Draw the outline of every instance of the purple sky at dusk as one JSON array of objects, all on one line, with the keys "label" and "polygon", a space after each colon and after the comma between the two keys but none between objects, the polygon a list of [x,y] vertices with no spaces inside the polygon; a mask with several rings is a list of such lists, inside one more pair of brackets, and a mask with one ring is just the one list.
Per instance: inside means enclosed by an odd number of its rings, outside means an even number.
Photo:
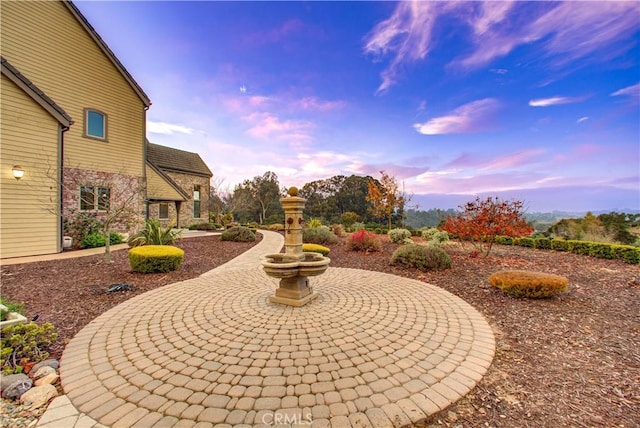
[{"label": "purple sky at dusk", "polygon": [[341,174],[378,176],[381,169],[395,176],[422,209],[453,208],[478,194],[523,199],[531,211],[640,210],[640,2],[527,2],[523,1],[453,2],[237,2],[79,2],[75,3],[154,102],[148,113],[148,138],[153,142],[199,153],[225,189],[270,170],[276,173],[282,186],[295,186]]}]

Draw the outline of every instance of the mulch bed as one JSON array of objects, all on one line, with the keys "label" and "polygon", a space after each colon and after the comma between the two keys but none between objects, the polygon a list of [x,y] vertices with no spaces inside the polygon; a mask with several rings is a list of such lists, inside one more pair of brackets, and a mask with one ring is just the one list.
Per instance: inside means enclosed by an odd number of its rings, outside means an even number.
[{"label": "mulch bed", "polygon": [[[330,266],[374,270],[411,278],[437,285],[459,296],[482,312],[495,331],[497,346],[495,359],[487,374],[472,392],[457,403],[419,426],[485,427],[598,426],[640,427],[640,267],[617,261],[604,260],[564,253],[498,245],[488,258],[471,257],[471,248],[448,242],[444,247],[454,260],[452,268],[444,271],[424,272],[389,265],[390,256],[397,246],[384,238],[384,249],[378,253],[358,253],[346,251],[343,243],[331,245]],[[114,263],[106,264],[100,256],[1,267],[2,298],[25,303],[28,317],[53,323],[61,336],[52,353],[58,357],[66,344],[80,329],[101,313],[133,296],[167,284],[195,277],[223,263],[248,249],[252,244],[221,242],[218,236],[183,239],[178,245],[186,252],[184,265],[176,272],[142,275],[131,272],[125,251],[114,252]],[[549,299],[539,300],[514,299],[489,286],[486,277],[500,269],[524,269],[564,275],[570,279],[568,292]],[[136,291],[107,293],[108,286],[115,283],[129,283]]]}]

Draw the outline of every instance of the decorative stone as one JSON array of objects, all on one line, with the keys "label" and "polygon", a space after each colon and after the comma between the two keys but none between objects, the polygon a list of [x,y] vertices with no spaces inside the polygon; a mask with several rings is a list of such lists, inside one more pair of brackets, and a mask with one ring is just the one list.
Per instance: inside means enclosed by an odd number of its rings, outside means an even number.
[{"label": "decorative stone", "polygon": [[42,377],[36,380],[35,379],[34,385],[36,386],[40,386],[48,384],[53,384],[59,379],[59,375],[56,373],[52,373],[50,374]]},{"label": "decorative stone", "polygon": [[47,366],[43,366],[39,368],[39,369],[31,371],[29,376],[34,380],[36,380],[49,375],[51,374],[55,374],[58,372],[53,367]]},{"label": "decorative stone", "polygon": [[37,363],[32,367],[31,372],[35,374],[36,371],[42,367],[47,366],[51,367],[57,370],[59,367],[59,363],[57,360],[53,359],[48,359]]},{"label": "decorative stone", "polygon": [[49,400],[59,395],[55,386],[48,384],[44,385],[35,387],[30,389],[20,396],[20,402],[25,405],[29,406],[33,409],[42,407],[48,404]]},{"label": "decorative stone", "polygon": [[[23,374],[19,374],[15,375],[11,375],[6,377],[3,377],[2,382],[3,386],[2,393],[2,397],[12,399],[17,399],[23,394],[30,389],[33,383],[31,379],[27,376]],[[8,383],[7,378],[12,378],[9,379],[10,383]],[[8,385],[4,387],[6,381]]]}]

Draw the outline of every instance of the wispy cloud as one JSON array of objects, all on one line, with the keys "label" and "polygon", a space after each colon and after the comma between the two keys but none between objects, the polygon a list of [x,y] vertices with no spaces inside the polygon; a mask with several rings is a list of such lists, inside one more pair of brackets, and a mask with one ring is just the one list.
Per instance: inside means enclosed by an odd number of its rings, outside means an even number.
[{"label": "wispy cloud", "polygon": [[545,152],[543,149],[532,149],[502,156],[501,156],[491,160],[487,165],[483,166],[480,170],[501,170],[510,169],[527,165],[538,163]]},{"label": "wispy cloud", "polygon": [[563,97],[558,96],[554,97],[530,100],[528,104],[533,107],[546,107],[556,105],[574,103],[582,101],[586,98],[584,97]]},{"label": "wispy cloud", "polygon": [[612,93],[611,96],[618,96],[623,95],[627,96],[640,97],[640,83],[637,83],[637,84],[626,87],[618,90]]},{"label": "wispy cloud", "polygon": [[[611,48],[619,41],[637,32],[638,2],[527,2],[509,1],[461,2],[440,2],[414,1],[410,2],[399,2],[391,16],[375,26],[365,39],[364,51],[381,59],[385,56],[391,56],[389,64],[381,74],[382,80],[377,92],[387,91],[397,81],[405,65],[425,58],[433,47],[435,22],[445,16],[455,18],[472,29],[469,41],[473,46],[469,55],[453,60],[452,66],[472,69],[487,65],[495,59],[506,56],[519,46],[534,44],[540,55],[553,58],[552,66],[561,67],[578,59],[586,59],[590,61],[605,61],[629,50],[634,44],[619,44],[616,50]],[[495,72],[504,69],[491,69]]]},{"label": "wispy cloud", "polygon": [[147,133],[170,135],[179,134],[191,134],[195,131],[193,129],[182,125],[166,123],[167,122],[161,122],[147,121]]},{"label": "wispy cloud", "polygon": [[275,138],[279,140],[287,141],[298,144],[309,142],[312,138],[309,132],[313,125],[311,122],[300,120],[282,120],[277,116],[270,113],[262,112],[258,113],[253,113],[243,118],[252,125],[247,131],[248,135],[265,140]]},{"label": "wispy cloud", "polygon": [[586,121],[590,119],[588,116],[585,116],[580,118],[575,122],[577,123],[581,123]]},{"label": "wispy cloud", "polygon": [[482,131],[487,129],[492,115],[499,106],[499,102],[492,98],[487,98],[471,102],[457,108],[447,115],[434,118],[420,125],[420,123],[413,125],[417,132],[426,135],[431,135],[461,133],[470,133]]},{"label": "wispy cloud", "polygon": [[345,107],[347,102],[341,101],[327,101],[321,100],[315,97],[305,97],[293,103],[304,110],[320,111],[324,112],[325,111],[337,110]]},{"label": "wispy cloud", "polygon": [[302,31],[304,27],[303,21],[296,19],[292,19],[283,23],[278,27],[263,32],[246,34],[243,39],[244,42],[253,46],[257,45],[259,46],[269,44],[278,43]]}]

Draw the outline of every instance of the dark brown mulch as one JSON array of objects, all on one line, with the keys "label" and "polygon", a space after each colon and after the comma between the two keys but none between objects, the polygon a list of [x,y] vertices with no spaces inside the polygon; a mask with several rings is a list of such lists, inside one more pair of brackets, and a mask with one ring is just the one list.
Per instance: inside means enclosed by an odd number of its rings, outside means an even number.
[{"label": "dark brown mulch", "polygon": [[[470,394],[454,405],[422,424],[427,426],[478,427],[605,426],[640,427],[640,267],[614,261],[603,260],[570,254],[516,247],[498,246],[488,258],[471,258],[471,249],[452,242],[444,246],[454,261],[450,270],[426,273],[389,265],[390,256],[397,246],[385,241],[383,253],[349,253],[341,243],[331,246],[331,266],[375,270],[412,278],[437,285],[461,297],[482,312],[494,329],[497,344],[496,357],[487,374]],[[216,237],[184,239],[180,243],[186,252],[185,262],[179,271],[164,274],[142,275],[131,273],[125,251],[115,252],[115,264],[106,265],[100,256],[2,267],[2,297],[26,303],[29,318],[39,313],[39,320],[52,322],[62,336],[55,353],[60,353],[65,342],[100,313],[137,294],[170,283],[194,277],[234,257],[248,248],[250,244],[222,242]],[[527,269],[564,275],[570,279],[569,291],[554,298],[542,300],[522,300],[509,297],[487,285],[486,278],[499,269]],[[135,292],[106,294],[105,289],[109,284],[127,282],[137,288]]]}]

